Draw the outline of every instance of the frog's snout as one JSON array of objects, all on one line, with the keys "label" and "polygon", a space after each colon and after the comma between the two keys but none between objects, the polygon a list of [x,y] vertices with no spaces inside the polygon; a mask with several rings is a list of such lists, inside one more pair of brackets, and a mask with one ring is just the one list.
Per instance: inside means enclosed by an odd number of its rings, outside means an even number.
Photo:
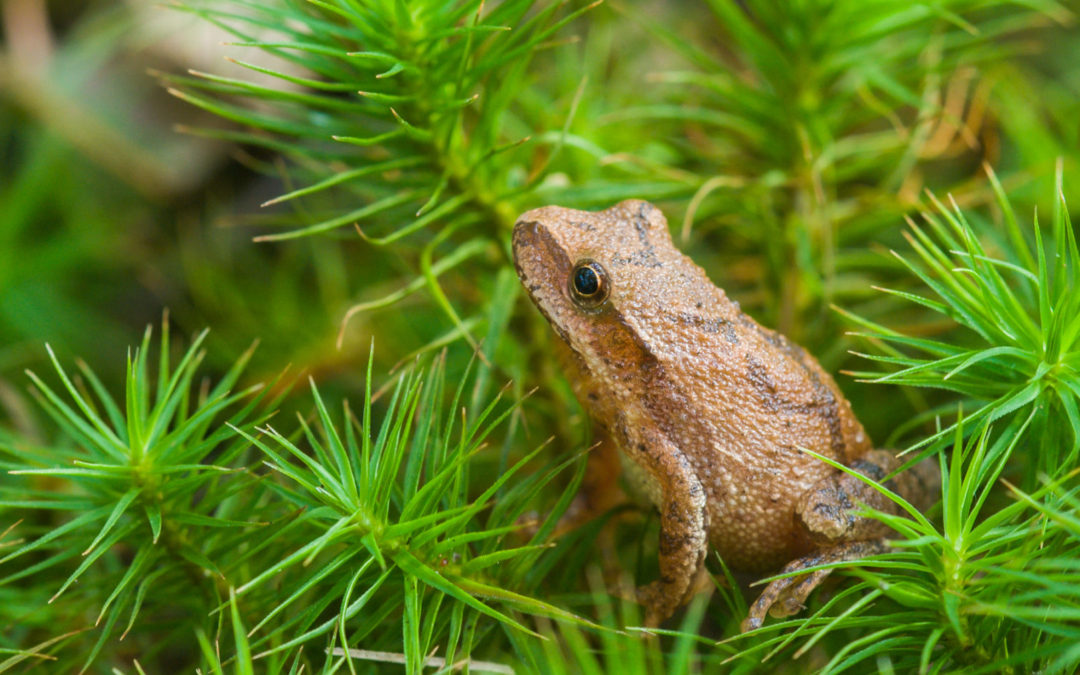
[{"label": "frog's snout", "polygon": [[519,246],[529,246],[545,228],[545,223],[550,222],[553,207],[548,206],[530,210],[520,215],[515,223],[512,234],[512,244],[515,249]]},{"label": "frog's snout", "polygon": [[511,245],[514,261],[519,277],[523,278],[522,259],[524,250],[531,247],[536,238],[540,225],[538,221],[527,219],[530,212],[523,215],[515,224],[512,231],[511,241]]},{"label": "frog's snout", "polygon": [[522,215],[515,224],[512,232],[511,243],[513,261],[518,278],[530,292],[534,291],[541,278],[545,277],[546,260],[551,256],[548,247],[544,245],[548,237],[548,233],[542,218],[537,217],[537,208]]},{"label": "frog's snout", "polygon": [[[550,224],[558,221],[554,212],[558,207],[547,206],[530,210],[519,216],[513,228],[511,242],[515,263],[518,267],[520,276],[523,259],[538,256],[545,257],[543,251],[549,248],[558,248],[558,242],[554,241],[555,237]],[[525,253],[532,250],[530,254]]]},{"label": "frog's snout", "polygon": [[543,294],[543,289],[564,289],[571,265],[566,247],[560,236],[559,226],[563,223],[559,207],[543,207],[526,212],[519,217],[512,231],[512,251],[514,264],[519,278],[535,301],[537,292]]},{"label": "frog's snout", "polygon": [[534,235],[537,229],[540,225],[538,221],[526,217],[533,212],[528,212],[518,219],[513,228],[512,235],[512,246],[516,249],[519,244],[527,245],[526,240],[530,234]]}]

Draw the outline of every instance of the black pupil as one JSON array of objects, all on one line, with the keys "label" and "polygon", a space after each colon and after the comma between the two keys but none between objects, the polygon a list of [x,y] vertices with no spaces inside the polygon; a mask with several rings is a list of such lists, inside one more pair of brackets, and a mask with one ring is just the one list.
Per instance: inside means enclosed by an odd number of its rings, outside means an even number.
[{"label": "black pupil", "polygon": [[590,266],[585,265],[580,267],[575,271],[574,280],[575,289],[583,296],[591,296],[597,293],[599,289],[600,281],[598,275]]}]

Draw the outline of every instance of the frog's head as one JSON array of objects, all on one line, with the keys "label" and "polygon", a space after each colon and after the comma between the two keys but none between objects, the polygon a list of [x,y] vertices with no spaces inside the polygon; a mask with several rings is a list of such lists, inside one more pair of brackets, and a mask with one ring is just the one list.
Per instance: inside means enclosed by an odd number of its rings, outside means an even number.
[{"label": "frog's head", "polygon": [[532,300],[574,352],[599,354],[611,348],[615,332],[625,334],[627,328],[636,337],[647,337],[649,320],[689,299],[688,294],[701,272],[673,246],[665,218],[657,208],[644,201],[628,200],[599,213],[549,206],[523,213],[514,227],[512,245],[517,274]]}]

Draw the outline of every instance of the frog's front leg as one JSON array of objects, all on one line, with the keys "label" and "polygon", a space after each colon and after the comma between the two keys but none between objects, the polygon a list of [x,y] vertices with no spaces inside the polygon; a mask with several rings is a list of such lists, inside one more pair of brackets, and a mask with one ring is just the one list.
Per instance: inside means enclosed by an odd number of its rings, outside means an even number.
[{"label": "frog's front leg", "polygon": [[[884,538],[890,530],[882,521],[854,514],[862,505],[885,513],[898,514],[902,511],[895,502],[861,479],[846,473],[837,473],[822,479],[802,497],[796,507],[796,518],[807,536],[819,547],[817,552],[790,562],[781,572],[786,574],[817,565],[854,560],[887,551]],[[801,610],[809,593],[821,583],[831,570],[823,568],[801,576],[797,575],[775,580],[768,585],[751,607],[742,625],[743,632],[761,626],[766,613],[779,617],[790,616]],[[920,510],[925,510],[935,501],[940,488],[940,473],[931,459],[927,459],[882,484],[885,488],[900,495]],[[888,451],[873,450],[852,464],[851,469],[879,483],[899,466],[899,461]]]},{"label": "frog's front leg", "polygon": [[661,513],[659,544],[659,579],[638,590],[638,600],[647,607],[646,625],[656,625],[671,615],[695,589],[696,582],[704,564],[708,540],[708,521],[705,492],[690,461],[663,433],[649,425],[631,425],[621,416],[614,428],[621,446],[635,465],[643,470],[652,485],[653,496]]}]

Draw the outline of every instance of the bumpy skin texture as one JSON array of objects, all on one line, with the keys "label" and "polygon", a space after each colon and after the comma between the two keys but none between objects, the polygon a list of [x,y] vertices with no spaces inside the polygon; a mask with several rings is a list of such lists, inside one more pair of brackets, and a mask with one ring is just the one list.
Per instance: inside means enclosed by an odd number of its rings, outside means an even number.
[{"label": "bumpy skin texture", "polygon": [[[563,365],[579,399],[624,455],[631,481],[638,484],[661,511],[660,580],[640,592],[654,622],[667,617],[688,598],[710,542],[733,569],[765,573],[806,555],[810,561],[847,559],[858,553],[846,543],[882,537],[879,523],[853,522],[848,512],[856,501],[887,509],[892,505],[864,484],[797,450],[805,447],[871,476],[882,476],[897,464],[888,453],[872,453],[872,444],[830,375],[803,349],[745,315],[702,270],[673,246],[664,216],[650,203],[630,200],[598,213],[547,206],[521,215],[513,231],[513,249],[518,275],[532,300],[566,344]],[[568,281],[577,262],[594,260],[605,272],[611,295],[597,308],[581,307],[573,298]],[[770,606],[784,614],[796,610],[813,586],[791,590],[789,579],[769,586],[751,613],[749,627],[757,626]],[[821,550],[831,544],[836,550],[822,558]],[[874,459],[890,465],[878,469]]]}]

